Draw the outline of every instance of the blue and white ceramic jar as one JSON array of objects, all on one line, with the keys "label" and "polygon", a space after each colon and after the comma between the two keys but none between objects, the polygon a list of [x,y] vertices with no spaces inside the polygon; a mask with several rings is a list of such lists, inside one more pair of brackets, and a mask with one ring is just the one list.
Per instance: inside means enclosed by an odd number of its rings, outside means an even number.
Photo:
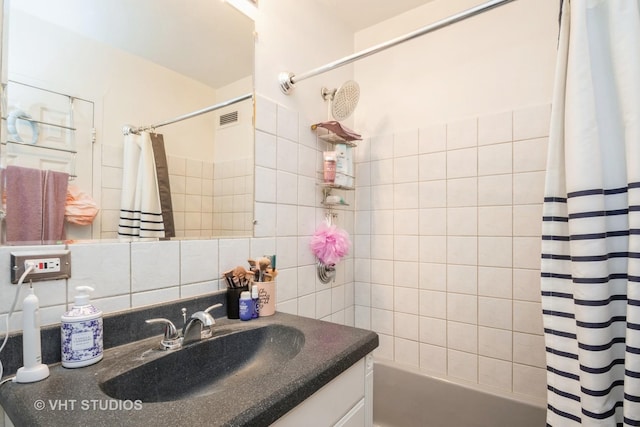
[{"label": "blue and white ceramic jar", "polygon": [[90,302],[88,292],[95,290],[88,286],[78,286],[73,308],[61,317],[61,352],[62,366],[68,368],[75,368],[87,366],[102,360],[103,356],[103,326],[102,311],[93,306]]}]

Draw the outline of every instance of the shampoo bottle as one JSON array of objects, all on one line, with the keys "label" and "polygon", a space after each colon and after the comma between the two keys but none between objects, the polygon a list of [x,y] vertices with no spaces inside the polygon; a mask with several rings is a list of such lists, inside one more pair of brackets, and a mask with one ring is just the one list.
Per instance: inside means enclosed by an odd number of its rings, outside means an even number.
[{"label": "shampoo bottle", "polygon": [[75,288],[78,293],[75,297],[75,301],[72,309],[64,314],[61,319],[61,347],[62,353],[61,358],[63,367],[70,368],[84,367],[100,361],[103,357],[103,328],[102,311],[90,304],[88,292],[95,290],[88,286],[79,286]]},{"label": "shampoo bottle", "polygon": [[251,319],[251,314],[252,300],[251,295],[249,291],[242,291],[239,302],[239,316],[241,320],[245,321]]}]

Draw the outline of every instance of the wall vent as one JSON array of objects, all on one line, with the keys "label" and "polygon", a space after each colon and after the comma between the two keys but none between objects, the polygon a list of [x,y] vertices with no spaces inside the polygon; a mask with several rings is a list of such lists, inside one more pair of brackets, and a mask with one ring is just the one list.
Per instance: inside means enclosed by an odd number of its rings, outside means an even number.
[{"label": "wall vent", "polygon": [[222,113],[219,117],[219,126],[221,127],[229,125],[235,123],[237,123],[239,118],[238,115],[238,110],[223,114]]}]

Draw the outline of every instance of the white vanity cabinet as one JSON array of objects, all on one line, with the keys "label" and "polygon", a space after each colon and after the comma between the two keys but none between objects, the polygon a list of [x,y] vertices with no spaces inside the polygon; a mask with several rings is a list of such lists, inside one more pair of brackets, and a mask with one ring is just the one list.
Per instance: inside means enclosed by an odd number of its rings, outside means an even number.
[{"label": "white vanity cabinet", "polygon": [[373,358],[371,354],[361,359],[340,375],[324,386],[304,401],[275,422],[271,427],[298,427],[303,425],[353,427],[371,427],[373,423]]}]

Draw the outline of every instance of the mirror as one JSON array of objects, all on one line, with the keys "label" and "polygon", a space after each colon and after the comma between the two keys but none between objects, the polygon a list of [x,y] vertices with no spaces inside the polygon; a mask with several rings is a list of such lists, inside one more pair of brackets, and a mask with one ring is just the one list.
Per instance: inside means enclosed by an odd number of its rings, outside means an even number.
[{"label": "mirror", "polygon": [[[123,125],[144,126],[160,123],[253,92],[254,22],[225,2],[217,0],[190,0],[186,2],[171,0],[4,0],[2,125],[0,157],[3,167],[11,165],[65,172],[70,176],[69,183],[98,204],[99,212],[91,225],[65,223],[67,240],[117,239],[122,181]],[[251,236],[253,228],[253,101],[248,100],[153,130],[163,135],[177,238],[194,238],[229,236]]]}]

